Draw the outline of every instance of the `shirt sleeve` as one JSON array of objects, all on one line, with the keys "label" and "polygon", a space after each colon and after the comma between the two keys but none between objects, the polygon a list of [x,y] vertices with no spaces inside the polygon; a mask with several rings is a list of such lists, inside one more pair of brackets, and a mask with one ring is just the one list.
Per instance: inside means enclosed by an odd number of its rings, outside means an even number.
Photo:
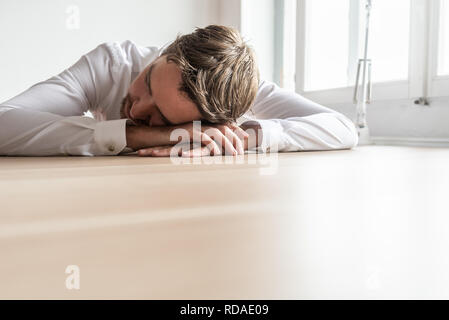
[{"label": "shirt sleeve", "polygon": [[241,122],[247,124],[260,124],[262,136],[261,143],[255,150],[263,152],[312,151],[342,149],[348,149],[357,145],[358,137],[354,124],[345,116],[335,111],[307,99],[298,94],[282,89],[273,83],[262,81],[256,99],[251,109],[252,115],[249,120]]},{"label": "shirt sleeve", "polygon": [[104,92],[108,92],[105,87],[112,86],[113,80],[110,70],[111,64],[110,57],[104,44],[82,56],[78,62],[58,75],[47,80],[36,84],[24,92],[0,105],[0,155],[23,156],[78,155],[90,156],[119,154],[126,146],[126,137],[125,133],[126,119],[106,121],[99,121],[82,115],[88,110],[93,110]]}]

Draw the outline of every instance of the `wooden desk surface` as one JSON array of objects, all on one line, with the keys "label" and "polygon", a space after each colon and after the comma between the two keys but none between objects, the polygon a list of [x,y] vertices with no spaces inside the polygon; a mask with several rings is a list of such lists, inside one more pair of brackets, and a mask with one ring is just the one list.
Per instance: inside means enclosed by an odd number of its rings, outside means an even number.
[{"label": "wooden desk surface", "polygon": [[[0,298],[56,298],[211,299],[444,298],[449,299],[449,150],[371,146],[348,151],[292,153],[219,158],[222,163],[211,164],[212,159],[196,159],[197,163],[173,164],[170,159],[141,158],[133,156],[113,157],[56,157],[46,158],[0,157]],[[70,265],[77,265],[80,271],[80,289],[67,290],[65,269]]]}]

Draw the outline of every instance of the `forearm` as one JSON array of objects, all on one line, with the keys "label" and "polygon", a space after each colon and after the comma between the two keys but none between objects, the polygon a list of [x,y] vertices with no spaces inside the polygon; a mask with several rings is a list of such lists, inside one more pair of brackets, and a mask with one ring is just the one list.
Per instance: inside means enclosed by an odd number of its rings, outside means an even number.
[{"label": "forearm", "polygon": [[244,150],[251,150],[261,145],[262,141],[262,135],[261,128],[260,124],[252,122],[246,122],[248,123],[244,123],[239,127],[242,129],[250,136],[248,138],[244,140]]},{"label": "forearm", "polygon": [[[167,146],[174,145],[178,143],[186,143],[186,141],[191,141],[193,132],[191,124],[183,124],[172,126],[158,126],[154,127],[142,126],[131,125],[126,127],[126,145],[135,151],[143,149],[161,146]],[[248,135],[247,137],[242,135],[236,131],[234,131],[241,140],[243,144],[243,150],[250,150],[259,146],[262,141],[261,126],[257,122],[241,124],[240,129],[244,130]],[[200,134],[201,131],[206,134],[210,128],[211,129],[210,125],[203,125],[196,134]],[[177,129],[185,130],[177,133]],[[218,137],[212,136],[214,139]],[[219,143],[221,146],[221,140]]]},{"label": "forearm", "polygon": [[126,143],[124,134],[125,120],[116,120],[99,122],[91,118],[80,116],[65,117],[49,113],[17,108],[0,107],[0,155],[21,156],[43,156],[66,155],[83,155],[87,156],[108,155],[116,155],[125,147]]},{"label": "forearm", "polygon": [[153,127],[145,126],[141,126],[127,125],[126,130],[126,143],[128,147],[136,151],[137,150],[157,146],[173,144],[174,142],[170,140],[170,134],[174,127],[170,126],[157,126]]},{"label": "forearm", "polygon": [[284,119],[258,120],[262,128],[261,132],[263,136],[261,146],[262,151],[273,152],[301,151],[347,149],[354,147],[357,143],[357,133],[351,121],[341,114],[335,113],[321,113],[303,117],[299,117]]},{"label": "forearm", "polygon": [[259,140],[258,150],[265,152],[288,151],[326,150],[351,148],[357,144],[357,133],[351,121],[341,114],[307,99],[296,93],[278,87],[274,83],[263,81],[260,86],[252,111],[254,122],[259,122],[262,129]]}]

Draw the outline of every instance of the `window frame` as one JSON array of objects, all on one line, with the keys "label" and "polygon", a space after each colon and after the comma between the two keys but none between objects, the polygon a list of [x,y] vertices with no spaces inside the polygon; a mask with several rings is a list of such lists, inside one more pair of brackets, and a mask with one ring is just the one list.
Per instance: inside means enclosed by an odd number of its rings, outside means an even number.
[{"label": "window frame", "polygon": [[429,95],[430,97],[449,96],[449,75],[438,75],[439,42],[440,22],[440,17],[441,0],[435,0],[433,1],[428,1],[429,11],[428,18],[429,16],[429,63],[428,61],[429,69],[428,77]]},{"label": "window frame", "polygon": [[[440,0],[411,0],[410,12],[409,70],[408,80],[381,82],[373,83],[373,101],[409,99],[415,99],[421,97],[432,97],[448,95],[449,89],[449,76],[437,76],[439,29],[439,16]],[[354,84],[343,87],[323,90],[309,91],[304,90],[305,79],[306,25],[307,0],[297,0],[296,46],[296,92],[310,99],[323,104],[342,103],[352,103],[354,91],[356,63],[358,57],[354,57],[354,52],[358,52],[364,31],[362,14],[364,14],[363,2],[359,0],[350,0],[350,24],[349,31],[350,47],[348,59],[350,63],[348,64],[350,81]],[[375,69],[375,60],[372,65]]]}]

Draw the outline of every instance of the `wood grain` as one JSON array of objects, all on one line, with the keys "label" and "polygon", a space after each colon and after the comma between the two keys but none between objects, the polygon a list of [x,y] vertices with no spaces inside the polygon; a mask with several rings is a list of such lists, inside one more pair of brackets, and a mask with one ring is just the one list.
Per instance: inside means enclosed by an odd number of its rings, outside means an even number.
[{"label": "wood grain", "polygon": [[[0,298],[77,299],[214,299],[449,298],[449,209],[447,193],[449,189],[449,149],[437,149],[369,146],[344,151],[273,154],[265,156],[250,154],[236,158],[229,157],[201,160],[194,163],[175,164],[170,159],[142,158],[134,156],[108,157],[50,157],[44,158],[0,157]],[[65,285],[67,265],[78,265],[80,269],[80,290],[68,290]]]}]

